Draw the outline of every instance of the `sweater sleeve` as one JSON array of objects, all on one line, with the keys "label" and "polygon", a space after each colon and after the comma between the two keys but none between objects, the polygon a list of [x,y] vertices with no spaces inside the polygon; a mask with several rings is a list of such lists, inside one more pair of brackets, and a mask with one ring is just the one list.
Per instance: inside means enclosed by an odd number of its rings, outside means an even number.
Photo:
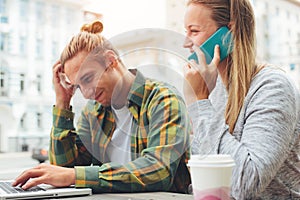
[{"label": "sweater sleeve", "polygon": [[[299,117],[299,94],[286,77],[278,73],[271,73],[264,76],[259,76],[254,80],[246,97],[244,102],[244,106],[241,111],[233,134],[229,133],[224,117],[224,113],[215,111],[208,100],[200,101],[190,106],[189,111],[193,119],[194,132],[195,134],[192,148],[194,153],[210,154],[212,153],[229,154],[234,158],[236,166],[233,171],[232,188],[232,196],[237,199],[253,199],[263,192],[274,178],[288,156],[299,134],[299,130],[295,131]],[[201,145],[204,143],[211,145]]]}]

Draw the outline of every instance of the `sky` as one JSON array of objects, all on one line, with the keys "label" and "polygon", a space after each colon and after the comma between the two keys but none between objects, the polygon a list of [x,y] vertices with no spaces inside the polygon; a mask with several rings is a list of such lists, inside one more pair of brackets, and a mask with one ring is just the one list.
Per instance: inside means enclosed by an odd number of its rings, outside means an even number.
[{"label": "sky", "polygon": [[93,0],[91,4],[86,7],[88,10],[103,14],[103,18],[104,28],[103,34],[107,37],[112,37],[118,34],[135,29],[144,28],[164,28],[166,22],[165,15],[165,8],[164,1],[160,0],[111,0],[110,1],[104,0]]}]

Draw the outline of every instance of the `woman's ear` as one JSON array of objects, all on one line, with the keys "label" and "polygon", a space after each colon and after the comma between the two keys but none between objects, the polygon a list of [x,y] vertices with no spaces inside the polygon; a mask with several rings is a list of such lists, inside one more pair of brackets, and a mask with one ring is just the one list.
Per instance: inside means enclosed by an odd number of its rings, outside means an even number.
[{"label": "woman's ear", "polygon": [[107,50],[104,55],[105,55],[106,65],[106,67],[114,67],[118,66],[118,62],[117,55],[111,50]]},{"label": "woman's ear", "polygon": [[231,31],[231,29],[233,25],[233,21],[231,21],[228,23],[228,27]]}]

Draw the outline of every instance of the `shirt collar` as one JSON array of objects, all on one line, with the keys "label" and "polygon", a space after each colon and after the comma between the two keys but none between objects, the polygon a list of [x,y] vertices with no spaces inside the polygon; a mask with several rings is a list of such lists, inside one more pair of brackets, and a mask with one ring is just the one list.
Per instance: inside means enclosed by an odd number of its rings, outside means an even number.
[{"label": "shirt collar", "polygon": [[[138,106],[139,107],[141,107],[143,100],[145,87],[146,79],[140,71],[136,69],[129,69],[130,72],[135,75],[135,79],[132,85],[128,95],[127,98],[128,102],[127,107],[130,107],[131,103],[132,103]],[[101,106],[101,104],[96,101],[94,101],[95,107],[96,105],[95,110],[98,111],[102,110],[102,109],[111,111],[111,107],[105,107]]]},{"label": "shirt collar", "polygon": [[127,98],[129,104],[132,103],[136,104],[139,107],[141,107],[143,101],[144,95],[145,86],[146,80],[142,73],[135,69],[134,70],[130,70],[130,72],[136,75],[135,79],[132,85]]}]

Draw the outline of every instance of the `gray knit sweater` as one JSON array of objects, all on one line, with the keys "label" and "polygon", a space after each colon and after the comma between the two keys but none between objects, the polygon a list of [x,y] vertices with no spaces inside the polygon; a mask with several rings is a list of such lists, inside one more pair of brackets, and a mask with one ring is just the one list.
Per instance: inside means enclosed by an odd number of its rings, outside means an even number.
[{"label": "gray knit sweater", "polygon": [[236,166],[233,171],[232,187],[231,194],[235,199],[300,199],[300,97],[299,92],[291,82],[287,76],[282,70],[271,67],[266,67],[257,74],[253,80],[236,123],[233,135],[228,132],[228,125],[225,124],[224,113],[227,96],[225,89],[219,78],[216,87],[211,94],[208,100],[201,100],[189,106],[189,114],[193,123],[194,135],[192,143],[192,154],[229,154],[234,158]]}]

